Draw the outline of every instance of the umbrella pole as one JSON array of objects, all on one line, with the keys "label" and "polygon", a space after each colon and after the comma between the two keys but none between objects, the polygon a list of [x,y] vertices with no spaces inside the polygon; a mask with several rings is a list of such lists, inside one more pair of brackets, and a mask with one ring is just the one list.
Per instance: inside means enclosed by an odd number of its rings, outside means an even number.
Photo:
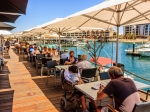
[{"label": "umbrella pole", "polygon": [[78,58],[78,42],[76,45],[76,58]]},{"label": "umbrella pole", "polygon": [[116,49],[116,64],[118,64],[118,47],[119,37],[119,33],[120,21],[120,11],[119,11],[121,6],[119,4],[118,6],[117,19],[117,36]]},{"label": "umbrella pole", "polygon": [[116,65],[118,62],[118,49],[119,37],[119,26],[117,26],[117,36],[116,49]]},{"label": "umbrella pole", "polygon": [[61,47],[60,42],[60,27],[59,30],[59,54],[61,50],[60,47]]},{"label": "umbrella pole", "polygon": [[112,61],[113,59],[113,41],[112,44],[112,56],[111,65],[113,65]]}]

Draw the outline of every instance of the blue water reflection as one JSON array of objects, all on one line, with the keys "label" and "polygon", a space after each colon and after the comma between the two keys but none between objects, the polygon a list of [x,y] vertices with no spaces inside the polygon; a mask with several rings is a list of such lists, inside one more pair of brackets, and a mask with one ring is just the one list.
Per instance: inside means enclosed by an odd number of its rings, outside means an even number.
[{"label": "blue water reflection", "polygon": [[[119,60],[118,58],[119,63],[121,63],[125,65],[125,69],[134,73],[145,78],[150,79],[150,57],[144,57],[140,58],[137,56],[132,56],[126,55],[125,50],[126,49],[130,47],[132,47],[132,43],[119,43],[119,52],[118,50],[119,54],[118,53]],[[109,57],[115,61],[116,59],[116,43],[114,42],[109,42],[107,43],[106,43],[104,48],[101,53],[101,56],[108,57]],[[86,53],[88,56],[88,59],[90,59],[90,56],[88,54],[88,51],[85,52],[81,47],[62,47],[61,50],[66,49],[70,50],[74,50],[74,51],[76,55],[76,56],[80,54]],[[134,79],[142,82],[150,84],[150,83],[147,82],[142,80],[135,77],[134,78]]]}]

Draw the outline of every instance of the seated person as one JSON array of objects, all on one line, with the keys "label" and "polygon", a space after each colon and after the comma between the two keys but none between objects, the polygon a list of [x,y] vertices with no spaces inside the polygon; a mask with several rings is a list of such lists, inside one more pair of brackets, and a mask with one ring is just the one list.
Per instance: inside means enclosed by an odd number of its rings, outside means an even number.
[{"label": "seated person", "polygon": [[65,49],[63,54],[61,54],[61,59],[67,59],[65,58],[69,57],[68,51],[69,50]]},{"label": "seated person", "polygon": [[[135,103],[139,103],[140,101],[140,97],[136,87],[134,83],[131,79],[127,78],[125,78],[123,77],[123,73],[121,69],[118,67],[115,66],[111,67],[108,71],[109,77],[110,75],[111,80],[104,89],[103,85],[100,85],[100,88],[97,94],[97,99],[100,100],[104,98],[104,97],[108,95],[108,96],[113,95],[115,100],[115,109],[122,112],[132,112],[132,111],[134,107]],[[98,107],[97,110],[99,112],[104,112],[106,111],[106,107]]]},{"label": "seated person", "polygon": [[[65,79],[74,84],[83,84],[84,83],[81,78],[80,75],[80,73],[78,71],[78,67],[76,66],[70,66],[69,68],[65,70],[64,75]],[[79,95],[81,102],[83,110],[83,112],[88,112],[85,101],[85,97],[84,96],[81,92],[77,91],[78,96]]]},{"label": "seated person", "polygon": [[75,65],[79,68],[80,72],[81,73],[83,68],[92,68],[92,64],[88,61],[87,60],[87,56],[88,55],[84,54],[81,56],[81,60],[83,60],[79,62]]},{"label": "seated person", "polygon": [[36,54],[40,54],[40,53],[36,46],[35,46],[33,51],[30,53],[34,56],[36,56]]},{"label": "seated person", "polygon": [[48,55],[47,54],[49,53],[47,47],[48,46],[44,46],[44,48],[42,52],[42,54]]},{"label": "seated person", "polygon": [[76,60],[77,60],[74,56],[74,51],[70,51],[69,53],[69,57],[67,57],[64,64],[67,65],[69,65],[76,64]]},{"label": "seated person", "polygon": [[48,57],[52,57],[52,49],[50,48],[48,48]]},{"label": "seated person", "polygon": [[28,47],[28,52],[31,53],[34,49],[33,45],[30,45],[29,49]]},{"label": "seated person", "polygon": [[30,62],[32,61],[32,54],[31,54],[33,50],[34,50],[33,45],[29,45],[31,46],[27,49],[28,55]]},{"label": "seated person", "polygon": [[52,52],[51,53],[52,57],[58,56],[58,53],[56,49],[54,48],[52,48]]},{"label": "seated person", "polygon": [[35,62],[36,56],[36,54],[40,54],[40,53],[36,46],[35,46],[33,51],[31,53],[33,57],[33,62]]}]

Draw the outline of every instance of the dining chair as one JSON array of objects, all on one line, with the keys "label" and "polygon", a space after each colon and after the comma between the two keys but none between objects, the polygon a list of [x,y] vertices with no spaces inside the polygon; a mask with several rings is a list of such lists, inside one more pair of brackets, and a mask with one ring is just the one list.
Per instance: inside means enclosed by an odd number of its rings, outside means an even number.
[{"label": "dining chair", "polygon": [[64,65],[65,61],[65,59],[60,59],[60,61],[59,65]]},{"label": "dining chair", "polygon": [[93,77],[95,77],[97,68],[84,68],[83,70],[82,68],[81,76],[84,81],[84,79],[87,80],[88,78],[89,82],[91,82]]},{"label": "dining chair", "polygon": [[48,76],[53,75],[54,75],[54,82],[56,87],[56,79],[60,74],[60,70],[56,70],[55,66],[57,65],[56,60],[51,60],[53,61],[47,61],[47,70],[48,68],[47,75],[47,80],[46,84],[48,85]]},{"label": "dining chair", "polygon": [[[139,103],[136,103],[132,111],[133,112],[150,112],[150,102],[147,102],[145,99],[144,101],[141,97],[141,101],[143,102]],[[118,111],[108,104],[106,108],[106,112],[120,112]]]},{"label": "dining chair", "polygon": [[35,62],[36,66],[36,70],[38,73],[38,67],[42,65],[42,61],[41,61],[44,56],[44,54],[36,54],[36,58]]},{"label": "dining chair", "polygon": [[43,76],[44,68],[47,68],[47,61],[51,61],[52,59],[53,58],[49,58],[43,57],[41,60],[42,64],[41,71],[41,76]]},{"label": "dining chair", "polygon": [[100,80],[103,80],[110,79],[109,74],[108,76],[108,72],[102,72],[98,75],[100,76]]},{"label": "dining chair", "polygon": [[27,48],[23,48],[23,59],[25,55],[28,55],[28,53],[26,49]]}]

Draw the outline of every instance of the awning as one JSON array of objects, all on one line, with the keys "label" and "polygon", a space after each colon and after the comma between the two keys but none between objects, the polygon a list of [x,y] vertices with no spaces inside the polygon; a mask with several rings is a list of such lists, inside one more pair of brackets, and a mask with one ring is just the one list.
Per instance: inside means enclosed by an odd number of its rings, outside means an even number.
[{"label": "awning", "polygon": [[11,30],[15,28],[15,27],[5,23],[1,22],[0,23],[0,30]]},{"label": "awning", "polygon": [[26,9],[28,1],[29,0],[0,0],[0,12],[13,13],[17,13],[26,14]]},{"label": "awning", "polygon": [[4,14],[0,14],[0,22],[10,22],[14,23],[20,15],[16,15]]}]

